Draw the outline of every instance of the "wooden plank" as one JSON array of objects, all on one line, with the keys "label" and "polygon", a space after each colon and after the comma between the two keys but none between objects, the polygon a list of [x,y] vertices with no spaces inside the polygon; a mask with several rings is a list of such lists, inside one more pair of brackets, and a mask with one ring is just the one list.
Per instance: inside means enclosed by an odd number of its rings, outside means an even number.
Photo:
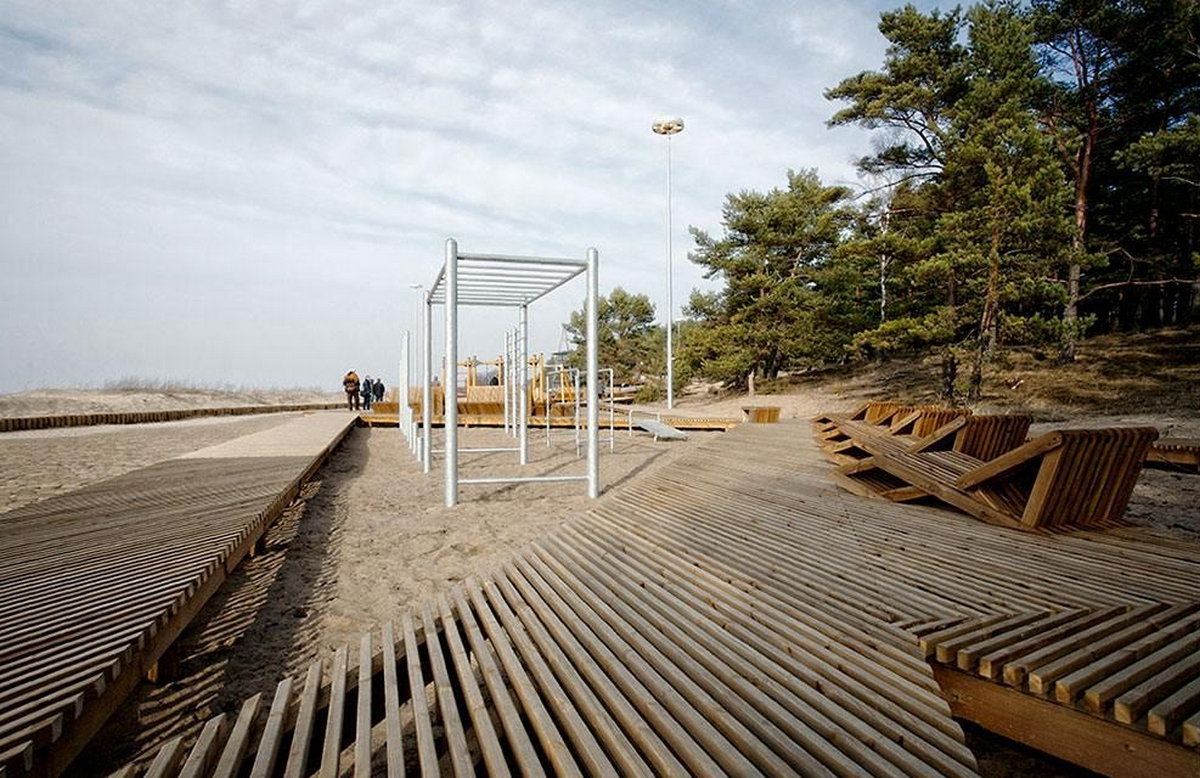
[{"label": "wooden plank", "polygon": [[335,651],[330,676],[331,686],[330,695],[326,712],[326,725],[320,766],[318,772],[319,778],[338,778],[343,728],[346,712],[346,693],[348,662],[348,646],[343,645]]},{"label": "wooden plank", "polygon": [[1062,445],[1063,437],[1060,432],[1052,432],[1041,436],[962,475],[956,480],[955,485],[962,489],[970,489],[992,479],[998,478],[1025,464],[1031,460],[1057,448]]},{"label": "wooden plank", "polygon": [[239,713],[217,763],[213,778],[233,778],[238,775],[251,739],[251,732],[261,706],[261,694],[256,694],[245,701],[239,709]]},{"label": "wooden plank", "polygon": [[432,729],[432,703],[426,696],[426,682],[423,677],[417,640],[411,612],[402,616],[401,629],[403,637],[414,720],[416,732],[417,750],[421,774],[426,778],[436,778],[440,773],[438,766],[438,757]]},{"label": "wooden plank", "polygon": [[372,638],[369,632],[363,634],[360,640],[359,652],[354,761],[354,778],[370,778],[371,770],[372,738]]},{"label": "wooden plank", "polygon": [[227,734],[226,715],[222,713],[207,721],[195,743],[189,752],[187,759],[179,773],[179,778],[204,778],[214,771],[219,755],[219,746]]},{"label": "wooden plank", "polygon": [[306,677],[295,724],[292,733],[292,738],[284,773],[285,778],[303,778],[308,775],[308,760],[317,710],[317,701],[321,684],[322,664],[320,660],[310,664]]},{"label": "wooden plank", "polygon": [[293,678],[289,676],[278,682],[250,772],[250,778],[270,778],[275,775],[275,769],[282,745],[286,717],[292,697]]},{"label": "wooden plank", "polygon": [[1126,684],[1125,688],[1131,687],[1153,673],[1160,664],[1169,664],[1190,651],[1200,649],[1200,614],[1174,623],[1159,627],[1150,634],[1125,646],[1059,679],[1055,686],[1055,699],[1065,704],[1073,703],[1082,693],[1085,706],[1093,712],[1101,712],[1108,700],[1120,693],[1114,690]]},{"label": "wooden plank", "polygon": [[444,593],[439,593],[436,598],[436,607],[452,662],[474,734],[489,776],[501,778],[511,774],[504,756],[503,748],[497,736],[487,704],[479,687],[471,661],[449,603]]},{"label": "wooden plank", "polygon": [[173,775],[177,770],[184,754],[184,750],[181,737],[177,737],[168,741],[159,751],[147,769],[144,778],[164,778],[164,776]]},{"label": "wooden plank", "polygon": [[[1200,677],[1200,653],[1194,653],[1183,658],[1167,668],[1120,695],[1114,702],[1113,714],[1117,721],[1126,724],[1131,724],[1165,696],[1173,694],[1181,687],[1190,688],[1189,683]],[[1164,716],[1176,713],[1175,709],[1171,708],[1163,712]]]},{"label": "wooden plank", "polygon": [[385,717],[387,778],[402,778],[405,771],[403,749],[403,737],[400,719],[400,696],[397,677],[398,665],[396,654],[396,641],[393,624],[389,621],[383,625],[382,638],[382,646],[384,681]]},{"label": "wooden plank", "polygon": [[426,638],[425,644],[432,672],[435,694],[443,733],[454,774],[463,778],[475,775],[474,765],[467,742],[465,729],[458,711],[458,705],[455,692],[442,650],[430,603],[426,601],[421,609],[421,618]]},{"label": "wooden plank", "polygon": [[1148,713],[1147,721],[1150,732],[1165,738],[1179,724],[1186,718],[1200,715],[1200,675],[1193,672],[1194,677],[1164,700],[1154,705]]}]

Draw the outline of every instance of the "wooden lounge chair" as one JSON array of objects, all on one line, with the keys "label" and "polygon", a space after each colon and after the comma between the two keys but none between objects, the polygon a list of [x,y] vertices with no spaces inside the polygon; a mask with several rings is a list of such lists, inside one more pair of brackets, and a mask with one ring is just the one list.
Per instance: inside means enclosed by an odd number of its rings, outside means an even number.
[{"label": "wooden lounge chair", "polygon": [[856,451],[861,452],[857,459],[866,456],[866,450],[857,443],[862,438],[884,438],[905,448],[915,440],[929,435],[952,420],[971,415],[970,409],[956,409],[937,406],[896,406],[875,422],[864,420],[844,420],[837,423],[837,436],[826,435],[825,439],[831,453],[854,456]]},{"label": "wooden lounge chair", "polygon": [[1026,442],[1032,418],[1026,415],[966,415],[951,419],[911,445],[907,450],[913,453],[950,450],[961,453],[982,461],[988,461],[1018,447]]},{"label": "wooden lounge chair", "polygon": [[1154,428],[1066,429],[1047,433],[986,462],[956,451],[902,451],[877,439],[865,439],[862,444],[872,455],[872,464],[919,490],[991,523],[1028,530],[1045,529],[1074,529],[1104,526],[1120,522],[1149,447],[1159,434]]},{"label": "wooden lounge chair", "polygon": [[[908,438],[876,436],[876,446],[891,446],[893,450],[910,453],[941,452],[954,452],[983,462],[1014,449],[1026,442],[1031,417],[1022,415],[960,415],[953,417],[930,434],[909,443]],[[842,484],[854,493],[882,497],[894,501],[912,501],[928,496],[927,492],[879,469],[873,455],[852,461],[843,461],[838,469]],[[973,464],[961,459],[962,467]]]}]

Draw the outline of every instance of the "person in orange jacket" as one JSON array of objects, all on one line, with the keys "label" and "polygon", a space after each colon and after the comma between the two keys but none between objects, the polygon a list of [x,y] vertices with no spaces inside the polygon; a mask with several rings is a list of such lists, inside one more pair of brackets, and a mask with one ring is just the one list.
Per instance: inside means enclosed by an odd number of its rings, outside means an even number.
[{"label": "person in orange jacket", "polygon": [[347,398],[348,409],[352,411],[359,410],[360,405],[359,396],[360,379],[354,370],[350,370],[345,376],[343,380],[343,385]]}]

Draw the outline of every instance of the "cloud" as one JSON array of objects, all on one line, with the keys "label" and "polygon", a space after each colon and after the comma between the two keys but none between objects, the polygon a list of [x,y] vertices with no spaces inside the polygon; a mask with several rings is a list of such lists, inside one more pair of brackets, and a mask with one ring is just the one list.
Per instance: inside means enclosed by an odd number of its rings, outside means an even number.
[{"label": "cloud", "polygon": [[[602,285],[664,297],[665,141],[649,132],[652,119],[666,113],[685,116],[688,129],[672,141],[676,302],[704,280],[686,260],[688,224],[716,231],[727,192],[783,185],[785,169],[817,167],[828,180],[853,179],[851,159],[869,147],[863,133],[823,126],[834,109],[820,94],[845,76],[880,64],[884,43],[874,28],[878,10],[847,3],[696,3],[683,7],[628,0],[572,4],[514,3],[304,2],[146,4],[132,0],[103,3],[11,0],[0,9],[0,215],[0,363],[19,367],[0,375],[0,392],[54,383],[94,383],[129,374],[212,382],[335,385],[348,360],[372,373],[396,364],[398,333],[412,323],[411,283],[432,282],[447,235],[467,250],[580,256],[592,244],[602,251]],[[582,283],[545,300],[534,313],[536,349],[557,349],[560,324],[583,297]],[[464,317],[464,350],[483,355],[501,350],[494,320]]]}]

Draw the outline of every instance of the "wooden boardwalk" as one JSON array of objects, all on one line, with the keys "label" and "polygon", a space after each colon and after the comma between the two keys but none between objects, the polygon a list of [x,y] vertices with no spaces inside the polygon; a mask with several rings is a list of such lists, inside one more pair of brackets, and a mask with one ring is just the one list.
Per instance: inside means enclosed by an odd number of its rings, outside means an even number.
[{"label": "wooden boardwalk", "polygon": [[[943,510],[866,500],[837,490],[806,424],[743,425],[601,500],[594,509],[484,578],[472,579],[415,609],[401,621],[280,683],[271,699],[253,697],[233,716],[211,719],[195,743],[170,742],[150,766],[129,766],[121,775],[273,776],[404,774],[491,775],[975,775],[976,763],[952,714],[983,720],[989,710],[1009,715],[1012,735],[1060,752],[1110,774],[1195,776],[1200,770],[1195,734],[1198,672],[1192,645],[1200,619],[1200,546],[1142,527],[1050,537],[997,528]],[[1183,657],[1158,658],[1162,670],[1173,668],[1173,683],[1140,684],[1135,704],[1115,715],[1109,702],[1121,695],[1110,678],[1144,656],[1170,646]],[[1097,639],[1118,651],[1135,643],[1144,654],[1089,654]],[[989,645],[1007,652],[987,658],[1000,683],[977,673]],[[1065,677],[1075,685],[1061,699],[1053,683]]]},{"label": "wooden boardwalk", "polygon": [[172,642],[247,553],[352,425],[356,417],[344,412],[302,416],[279,427],[136,471],[0,515],[0,776],[57,776],[144,676],[167,675]]}]

